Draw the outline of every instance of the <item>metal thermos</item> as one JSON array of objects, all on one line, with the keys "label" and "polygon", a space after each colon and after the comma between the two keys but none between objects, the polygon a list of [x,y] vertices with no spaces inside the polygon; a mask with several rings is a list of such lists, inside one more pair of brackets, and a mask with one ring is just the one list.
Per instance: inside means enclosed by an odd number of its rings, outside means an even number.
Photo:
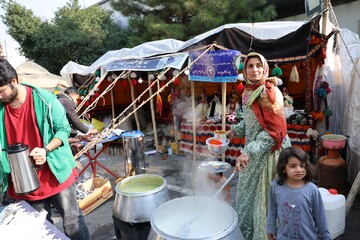
[{"label": "metal thermos", "polygon": [[34,191],[39,188],[40,184],[34,162],[29,155],[29,146],[25,144],[21,143],[16,143],[11,145],[10,145],[6,151],[11,170],[11,175],[14,188],[16,194],[23,194],[30,193]]}]

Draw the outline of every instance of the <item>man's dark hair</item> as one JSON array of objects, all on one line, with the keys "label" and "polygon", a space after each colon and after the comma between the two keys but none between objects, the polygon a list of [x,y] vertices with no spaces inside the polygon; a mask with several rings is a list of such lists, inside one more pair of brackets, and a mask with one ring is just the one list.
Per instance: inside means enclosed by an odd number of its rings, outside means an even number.
[{"label": "man's dark hair", "polygon": [[18,76],[16,72],[16,71],[6,59],[2,58],[0,58],[0,86],[9,85],[14,77],[18,82]]},{"label": "man's dark hair", "polygon": [[63,92],[68,95],[73,94],[78,94],[78,92],[76,88],[74,87],[69,87]]}]

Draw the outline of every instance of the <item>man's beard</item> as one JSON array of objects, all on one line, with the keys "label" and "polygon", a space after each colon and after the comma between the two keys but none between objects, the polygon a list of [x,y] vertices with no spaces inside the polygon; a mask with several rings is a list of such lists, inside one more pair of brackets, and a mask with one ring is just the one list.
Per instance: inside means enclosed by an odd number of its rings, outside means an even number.
[{"label": "man's beard", "polygon": [[15,100],[18,95],[18,89],[16,88],[11,84],[9,84],[9,85],[11,89],[12,90],[8,100],[7,103],[11,103]]}]

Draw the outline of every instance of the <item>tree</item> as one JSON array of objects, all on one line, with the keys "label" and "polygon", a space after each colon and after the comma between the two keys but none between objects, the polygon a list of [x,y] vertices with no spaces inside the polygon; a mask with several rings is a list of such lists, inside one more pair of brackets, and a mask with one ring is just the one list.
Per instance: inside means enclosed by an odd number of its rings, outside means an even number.
[{"label": "tree", "polygon": [[2,17],[3,22],[8,28],[8,33],[20,44],[20,52],[28,59],[33,60],[53,73],[59,73],[62,67],[69,61],[73,61],[85,65],[90,65],[103,54],[109,50],[120,49],[127,46],[129,31],[119,28],[111,18],[111,13],[104,10],[97,6],[81,9],[77,0],[72,0],[63,7],[58,9],[55,13],[55,17],[49,21],[42,21],[39,17],[35,16],[32,11],[11,0],[7,2],[3,0],[1,3],[5,13]]},{"label": "tree", "polygon": [[242,22],[253,22],[268,21],[273,19],[277,16],[274,5],[266,5],[266,0],[258,0],[256,1],[250,0],[180,0],[164,1],[166,0],[111,0],[112,5],[115,10],[121,11],[123,15],[129,17],[129,27],[133,32],[129,39],[129,45],[134,46],[144,42],[168,38],[173,38],[181,40],[186,40],[197,35],[227,23]]},{"label": "tree", "polygon": [[3,57],[4,57],[4,52],[2,44],[0,42],[0,58]]}]

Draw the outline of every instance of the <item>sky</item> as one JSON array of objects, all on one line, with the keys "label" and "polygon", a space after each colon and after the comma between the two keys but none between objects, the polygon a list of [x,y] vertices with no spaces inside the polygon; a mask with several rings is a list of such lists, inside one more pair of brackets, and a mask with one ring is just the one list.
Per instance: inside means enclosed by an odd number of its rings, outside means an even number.
[{"label": "sky", "polygon": [[[58,9],[66,5],[70,0],[14,0],[18,3],[33,11],[35,15],[39,17],[44,20],[50,19],[54,16],[54,12]],[[3,47],[5,55],[6,55],[8,60],[15,68],[27,60],[22,56],[21,57],[18,50],[17,50],[20,46],[11,36],[6,33],[7,29],[3,23],[0,19],[0,41]],[[87,7],[101,1],[99,0],[79,0],[79,4],[83,7]],[[0,7],[0,15],[4,15],[4,10]]]}]

